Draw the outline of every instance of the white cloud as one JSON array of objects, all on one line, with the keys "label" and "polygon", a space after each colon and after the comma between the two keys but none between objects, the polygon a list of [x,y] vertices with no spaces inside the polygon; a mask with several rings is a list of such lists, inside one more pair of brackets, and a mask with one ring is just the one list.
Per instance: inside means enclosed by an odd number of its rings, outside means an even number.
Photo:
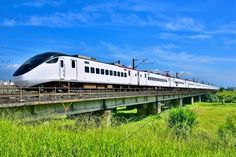
[{"label": "white cloud", "polygon": [[46,5],[53,6],[55,6],[53,7],[61,5],[62,1],[63,0],[30,0],[32,1],[28,1],[20,5],[21,6],[27,6],[42,7]]},{"label": "white cloud", "polygon": [[201,56],[191,54],[186,52],[178,52],[170,50],[166,50],[165,48],[158,46],[154,46],[153,48],[152,46],[152,51],[157,57],[167,61],[174,61],[175,63],[180,62],[186,64],[191,64],[193,63],[198,64],[202,64],[202,63],[206,64],[210,64],[218,62],[236,62],[236,58],[228,57],[230,58],[221,57],[207,56],[199,55]]},{"label": "white cloud", "polygon": [[109,51],[109,55],[114,58],[119,60],[130,61],[130,63],[132,58],[137,58],[137,56],[141,56],[144,54],[140,51],[128,48],[124,48],[118,47],[114,45],[103,41],[102,43],[101,41],[101,45],[108,53]]},{"label": "white cloud", "polygon": [[96,15],[91,14],[91,15],[80,13],[68,12],[70,13],[56,13],[48,15],[40,16],[31,16],[21,25],[37,26],[54,27],[71,27],[80,25],[84,24],[88,24],[87,23],[97,17],[96,16]]},{"label": "white cloud", "polygon": [[2,23],[1,25],[0,23],[0,25],[5,26],[10,26],[8,27],[15,26],[16,25],[16,21],[13,19],[5,19]]},{"label": "white cloud", "polygon": [[3,69],[8,70],[15,70],[20,67],[20,64],[11,64],[7,63],[7,64],[2,63],[1,65],[0,63],[0,67]]},{"label": "white cloud", "polygon": [[236,47],[236,39],[224,39],[224,41],[225,45],[229,46]]},{"label": "white cloud", "polygon": [[223,63],[236,63],[236,58],[232,57],[219,57],[207,55],[198,55],[188,52],[182,51],[180,47],[174,44],[169,44],[156,46],[152,46],[141,48],[123,47],[119,47],[109,43],[105,42],[101,42],[101,46],[109,52],[110,52],[112,56],[118,59],[125,60],[130,60],[134,57],[145,58],[147,58],[146,52],[148,52],[148,59],[149,59],[156,62],[155,57],[158,61],[158,63],[162,62],[163,64],[168,66],[169,65],[173,64],[173,66],[180,65],[188,66],[193,65],[210,65],[215,64],[220,62]]},{"label": "white cloud", "polygon": [[186,38],[193,39],[198,39],[202,40],[212,38],[212,35],[206,34],[198,34],[194,35],[186,36]]},{"label": "white cloud", "polygon": [[221,25],[214,29],[215,30],[209,31],[209,33],[214,34],[231,34],[236,35],[236,21],[233,21],[233,22],[226,24]]},{"label": "white cloud", "polygon": [[174,33],[159,33],[161,34],[156,34],[153,36],[160,38],[160,39],[171,40],[183,39],[184,41],[184,39],[199,40],[204,40],[212,38],[212,35],[208,34],[195,34],[185,35]]},{"label": "white cloud", "polygon": [[162,23],[161,26],[168,30],[177,31],[202,31],[204,28],[204,26],[201,22],[189,17],[180,17],[182,18],[173,19],[173,20]]}]

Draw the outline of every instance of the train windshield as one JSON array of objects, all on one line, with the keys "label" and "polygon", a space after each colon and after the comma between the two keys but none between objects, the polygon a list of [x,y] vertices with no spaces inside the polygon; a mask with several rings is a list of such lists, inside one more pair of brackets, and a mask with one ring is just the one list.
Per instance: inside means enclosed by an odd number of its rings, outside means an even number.
[{"label": "train windshield", "polygon": [[39,65],[50,59],[51,59],[56,56],[65,56],[65,54],[52,52],[47,52],[49,53],[43,53],[35,56],[26,61],[23,65],[21,65],[18,69],[13,75],[14,76],[18,76],[26,73],[33,69]]}]

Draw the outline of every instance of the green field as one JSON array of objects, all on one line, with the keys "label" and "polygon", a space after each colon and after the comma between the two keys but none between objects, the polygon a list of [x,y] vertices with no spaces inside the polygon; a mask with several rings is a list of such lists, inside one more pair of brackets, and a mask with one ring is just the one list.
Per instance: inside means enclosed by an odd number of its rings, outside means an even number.
[{"label": "green field", "polygon": [[236,97],[236,91],[223,91],[221,92],[217,92],[217,95],[221,96],[222,95],[227,96],[231,96]]},{"label": "green field", "polygon": [[171,130],[167,126],[166,121],[169,111],[164,112],[159,115],[155,115],[144,117],[138,115],[134,113],[127,113],[119,112],[113,117],[114,124],[109,127],[81,126],[77,126],[76,120],[50,120],[37,123],[27,124],[14,120],[0,120],[0,157],[9,156],[68,156],[102,156],[100,157],[109,156],[138,156],[142,157],[149,156],[204,156],[236,156],[236,148],[235,137],[231,137],[227,140],[222,140],[217,133],[218,128],[226,122],[227,115],[236,115],[236,104],[229,104],[225,105],[214,103],[196,103],[193,105],[185,107],[195,111],[198,117],[198,125],[194,127],[191,134],[185,138],[177,139]]}]

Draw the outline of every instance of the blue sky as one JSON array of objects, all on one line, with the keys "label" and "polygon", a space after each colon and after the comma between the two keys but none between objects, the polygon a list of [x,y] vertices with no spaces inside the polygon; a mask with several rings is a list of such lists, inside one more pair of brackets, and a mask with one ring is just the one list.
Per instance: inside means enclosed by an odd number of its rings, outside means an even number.
[{"label": "blue sky", "polygon": [[110,62],[121,60],[121,63],[130,66],[132,58],[147,59],[146,64],[139,66],[139,69],[143,69],[159,71],[181,72],[184,77],[211,82],[219,86],[236,86],[236,0],[230,0],[152,0],[147,1],[137,0],[115,1],[107,1],[103,0],[97,1],[86,0],[82,1],[64,0],[28,0],[24,1],[14,0],[10,1],[4,0],[0,0],[0,79],[10,78],[15,69],[26,60],[30,57],[39,53],[47,51],[58,51],[70,54],[80,54],[94,57],[101,61]]}]

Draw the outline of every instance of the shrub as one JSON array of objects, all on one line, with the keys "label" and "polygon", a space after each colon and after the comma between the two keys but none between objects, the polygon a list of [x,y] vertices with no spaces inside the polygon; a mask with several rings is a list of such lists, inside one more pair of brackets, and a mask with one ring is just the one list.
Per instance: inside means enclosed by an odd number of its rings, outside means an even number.
[{"label": "shrub", "polygon": [[206,96],[206,101],[209,102],[219,102],[219,99],[216,94],[209,94],[207,95]]},{"label": "shrub", "polygon": [[169,113],[168,122],[168,127],[172,129],[177,138],[182,137],[186,137],[190,132],[193,127],[193,126],[197,124],[197,118],[196,113],[188,109],[180,108],[178,108],[173,110]]},{"label": "shrub", "polygon": [[235,97],[231,96],[227,96],[225,99],[225,103],[234,103],[234,101]]},{"label": "shrub", "polygon": [[228,146],[231,145],[235,145],[236,143],[236,125],[235,127],[236,119],[236,115],[230,114],[227,118],[225,124],[221,125],[218,130],[218,135],[220,139],[224,144],[224,145]]},{"label": "shrub", "polygon": [[224,91],[224,87],[221,87],[219,90],[219,92],[223,92]]}]

